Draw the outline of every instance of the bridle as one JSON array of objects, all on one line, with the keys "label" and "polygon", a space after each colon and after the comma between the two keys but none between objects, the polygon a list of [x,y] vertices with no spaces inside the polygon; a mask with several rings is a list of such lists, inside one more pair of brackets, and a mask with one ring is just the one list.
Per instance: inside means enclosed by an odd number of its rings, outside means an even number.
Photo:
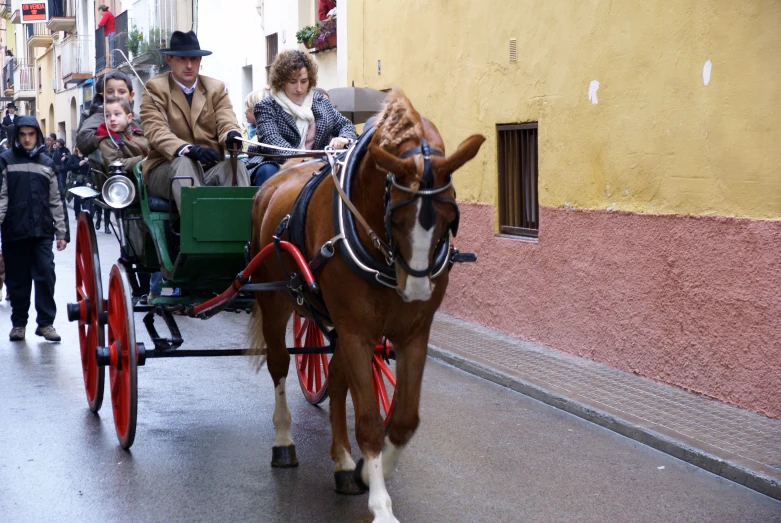
[{"label": "bridle", "polygon": [[[447,183],[434,187],[434,177],[431,165],[431,156],[445,157],[441,151],[431,148],[426,139],[422,137],[421,145],[405,151],[399,158],[405,159],[422,153],[424,162],[423,176],[417,189],[399,183],[394,173],[390,172],[386,175],[385,182],[384,221],[388,251],[386,262],[391,266],[395,261],[408,275],[420,278],[429,276],[435,271],[435,265],[433,261],[426,269],[418,270],[411,268],[401,255],[391,233],[391,223],[392,213],[399,208],[415,202],[420,199],[421,203],[418,219],[421,226],[427,231],[433,227],[435,222],[435,212],[433,203],[437,202],[452,205],[455,210],[456,217],[448,226],[437,244],[447,240],[451,231],[456,237],[460,216],[458,206],[454,200],[442,198],[437,196],[452,187],[452,172],[448,176]],[[392,204],[390,202],[392,188],[410,194],[410,197]]]}]

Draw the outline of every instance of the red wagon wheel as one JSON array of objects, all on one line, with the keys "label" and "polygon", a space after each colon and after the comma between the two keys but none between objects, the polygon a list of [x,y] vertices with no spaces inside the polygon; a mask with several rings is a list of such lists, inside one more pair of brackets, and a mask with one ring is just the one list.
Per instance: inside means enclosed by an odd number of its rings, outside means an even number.
[{"label": "red wagon wheel", "polygon": [[393,346],[386,338],[382,338],[380,342],[375,346],[375,352],[372,361],[372,371],[375,396],[380,413],[384,420],[385,427],[387,430],[396,402],[396,380],[393,371],[388,364],[393,350]]},{"label": "red wagon wheel", "polygon": [[[313,405],[317,405],[321,403],[328,397],[327,393],[329,354],[296,354],[296,368],[300,386],[307,401]],[[293,322],[294,338],[294,346],[298,348],[303,347],[326,347],[323,334],[312,320],[301,317],[298,313],[294,312]]]},{"label": "red wagon wheel", "polygon": [[[384,337],[376,346],[374,355],[372,359],[372,371],[375,396],[380,412],[387,428],[395,403],[395,393],[396,381],[393,371],[386,361],[390,358],[393,347]],[[300,385],[306,399],[313,405],[317,405],[327,398],[328,365],[331,356],[327,354],[309,354],[307,355],[296,355],[296,367]],[[326,347],[323,334],[312,320],[301,317],[298,313],[294,312],[293,326],[295,347]]]},{"label": "red wagon wheel", "polygon": [[137,347],[135,337],[133,310],[131,299],[132,293],[125,269],[115,264],[110,271],[108,294],[108,329],[110,390],[116,431],[121,447],[127,450],[133,443],[136,429],[137,415]]},{"label": "red wagon wheel", "polygon": [[89,408],[93,413],[97,413],[102,404],[104,391],[105,370],[102,366],[98,366],[96,360],[97,347],[105,345],[105,331],[100,319],[104,309],[99,253],[93,223],[88,213],[80,212],[77,223],[75,254],[76,278],[76,303],[68,305],[68,318],[72,321],[78,321],[78,329],[84,382]]}]

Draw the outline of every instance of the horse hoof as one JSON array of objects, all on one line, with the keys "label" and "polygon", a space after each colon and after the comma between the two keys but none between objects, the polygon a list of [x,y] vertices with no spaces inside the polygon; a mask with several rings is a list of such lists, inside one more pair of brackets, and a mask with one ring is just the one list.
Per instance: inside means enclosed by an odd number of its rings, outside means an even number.
[{"label": "horse hoof", "polygon": [[365,493],[369,489],[365,489],[361,481],[360,486],[355,480],[353,475],[355,471],[349,470],[334,472],[334,476],[336,488],[335,489],[337,493],[345,495],[359,495]]},{"label": "horse hoof", "polygon": [[361,476],[362,469],[364,465],[364,460],[365,459],[361,458],[356,465],[356,467],[352,473],[353,477],[353,480],[358,487],[364,491],[369,491],[369,486],[364,483]]},{"label": "horse hoof", "polygon": [[298,466],[298,462],[295,450],[295,444],[283,447],[272,447],[272,459],[271,466],[277,468],[289,468]]}]

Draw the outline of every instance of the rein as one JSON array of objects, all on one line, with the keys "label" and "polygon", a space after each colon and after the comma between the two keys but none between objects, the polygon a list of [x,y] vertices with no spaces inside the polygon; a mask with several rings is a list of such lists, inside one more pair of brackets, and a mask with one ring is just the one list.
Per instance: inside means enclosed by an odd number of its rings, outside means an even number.
[{"label": "rein", "polygon": [[[391,217],[394,210],[422,199],[419,217],[420,224],[426,231],[433,227],[435,218],[433,201],[452,205],[456,212],[456,218],[449,226],[440,242],[448,236],[452,230],[454,237],[458,230],[459,214],[458,205],[453,201],[436,196],[452,187],[452,174],[446,184],[434,187],[434,179],[430,161],[431,156],[445,156],[441,151],[429,147],[427,140],[423,137],[420,145],[404,152],[400,158],[404,159],[421,153],[424,158],[424,170],[420,185],[417,189],[398,182],[395,174],[388,172],[385,181],[385,206],[384,218],[386,242],[380,238],[348,197],[343,188],[338,177],[339,171],[345,167],[345,160],[336,160],[337,151],[329,146],[322,150],[297,149],[253,142],[243,139],[236,140],[256,146],[282,151],[297,152],[291,155],[246,152],[250,155],[275,158],[326,157],[331,167],[330,174],[340,198],[363,228],[369,237],[373,246],[381,252],[388,266],[398,263],[405,272],[414,277],[425,277],[431,275],[435,269],[434,263],[422,270],[412,269],[400,254],[391,234]],[[390,197],[391,187],[411,195],[411,196],[390,206]]]},{"label": "rein", "polygon": [[299,151],[299,153],[292,155],[271,155],[260,153],[246,152],[253,156],[262,156],[278,158],[315,157],[326,156],[331,167],[331,175],[338,193],[345,204],[361,225],[369,236],[372,243],[385,257],[388,265],[392,265],[391,251],[389,247],[374,231],[345,193],[338,179],[338,169],[344,168],[344,163],[337,160],[335,155],[339,152],[329,146],[322,150],[306,150],[275,146],[268,144],[252,142],[247,140],[242,139],[240,141],[257,146],[283,151]]}]

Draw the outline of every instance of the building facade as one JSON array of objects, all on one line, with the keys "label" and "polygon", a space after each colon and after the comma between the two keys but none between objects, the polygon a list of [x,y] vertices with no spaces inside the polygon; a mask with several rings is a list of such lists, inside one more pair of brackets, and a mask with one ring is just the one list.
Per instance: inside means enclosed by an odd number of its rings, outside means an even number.
[{"label": "building facade", "polygon": [[[213,51],[213,55],[202,60],[202,74],[219,79],[225,83],[239,122],[244,122],[244,101],[249,92],[264,89],[269,81],[269,72],[271,64],[278,53],[288,49],[306,49],[305,45],[297,43],[296,34],[301,28],[316,24],[318,0],[235,0],[227,10],[224,4],[217,2],[198,2],[197,33],[202,47]],[[318,85],[325,89],[346,86],[348,46],[338,44],[341,31],[346,31],[346,5],[342,5],[337,16],[337,43],[325,50],[313,50],[312,55],[318,63]],[[230,36],[226,38],[226,30],[230,31]]]},{"label": "building facade", "polygon": [[689,0],[673,3],[623,3],[595,0],[567,4],[454,1],[443,5],[409,0],[388,3],[353,0],[347,4],[349,61],[348,82],[379,89],[402,86],[418,110],[437,125],[450,151],[471,133],[483,133],[488,139],[477,158],[454,175],[462,214],[458,246],[479,253],[478,263],[454,269],[443,311],[562,351],[598,361],[776,418],[781,417],[781,200],[781,110],[781,5],[771,0],[733,4],[707,0]]}]

